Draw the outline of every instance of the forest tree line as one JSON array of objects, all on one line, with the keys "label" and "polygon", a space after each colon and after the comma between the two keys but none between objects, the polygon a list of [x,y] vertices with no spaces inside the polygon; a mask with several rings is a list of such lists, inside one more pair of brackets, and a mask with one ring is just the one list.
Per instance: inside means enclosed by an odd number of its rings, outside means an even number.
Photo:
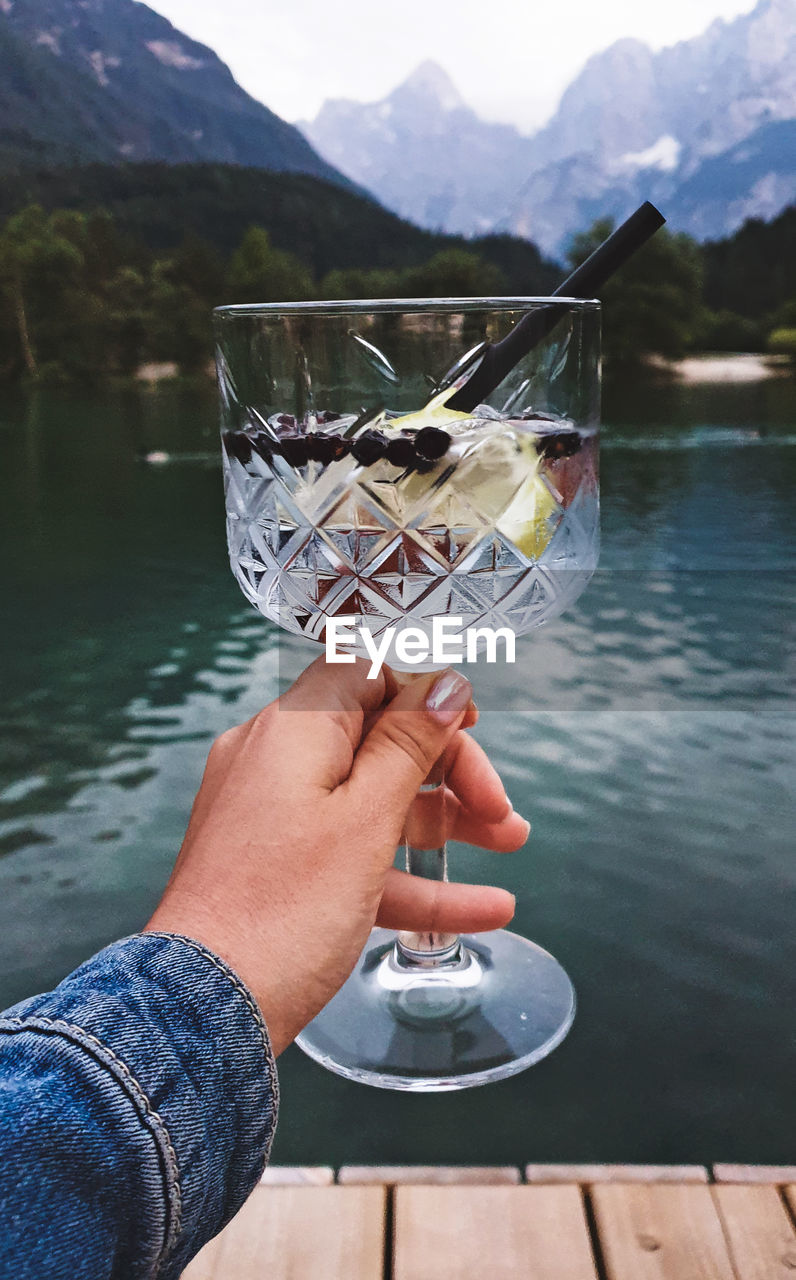
[{"label": "forest tree line", "polygon": [[[514,266],[519,244],[508,237],[438,248],[423,260],[395,266],[335,267],[320,273],[312,259],[276,245],[265,226],[250,225],[230,252],[191,230],[166,250],[151,247],[108,209],[45,208],[33,203],[9,215],[0,228],[0,380],[64,384],[131,375],[146,362],[173,362],[186,375],[205,369],[211,356],[210,310],[221,303],[347,298],[492,296],[547,291],[609,233],[610,223],[600,222],[573,239],[568,263],[559,268],[541,259],[518,291]],[[796,207],[769,224],[749,222],[728,240],[701,246],[686,236],[662,230],[604,290],[604,348],[607,366],[625,369],[657,354],[674,360],[689,351],[774,351],[796,356],[796,283],[793,278]]]}]

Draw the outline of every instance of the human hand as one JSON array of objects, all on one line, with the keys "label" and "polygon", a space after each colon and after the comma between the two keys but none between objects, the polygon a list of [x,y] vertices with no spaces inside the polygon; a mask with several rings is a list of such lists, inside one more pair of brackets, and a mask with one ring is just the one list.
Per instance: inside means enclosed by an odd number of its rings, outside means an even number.
[{"label": "human hand", "polygon": [[260,1005],[277,1055],[336,992],[350,974],[374,924],[413,931],[474,932],[503,927],[513,916],[514,898],[503,889],[423,880],[392,868],[393,859],[419,788],[441,756],[445,766],[445,835],[504,853],[519,848],[527,838],[530,825],[513,811],[494,767],[464,728],[476,722],[469,680],[453,670],[415,678],[401,689],[387,668],[375,680],[366,680],[367,662],[331,668],[319,658],[282,697],[244,724],[226,731],[213,745],[174,871],[147,929],[181,933],[200,941],[227,961],[249,987]]}]

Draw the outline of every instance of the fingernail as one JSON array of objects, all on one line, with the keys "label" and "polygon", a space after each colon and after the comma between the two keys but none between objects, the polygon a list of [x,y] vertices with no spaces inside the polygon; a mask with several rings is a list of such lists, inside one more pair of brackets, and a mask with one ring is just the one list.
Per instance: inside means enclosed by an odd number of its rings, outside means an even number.
[{"label": "fingernail", "polygon": [[447,671],[438,678],[427,695],[425,705],[434,717],[443,724],[450,724],[467,708],[472,695],[472,685],[466,677],[455,671]]}]

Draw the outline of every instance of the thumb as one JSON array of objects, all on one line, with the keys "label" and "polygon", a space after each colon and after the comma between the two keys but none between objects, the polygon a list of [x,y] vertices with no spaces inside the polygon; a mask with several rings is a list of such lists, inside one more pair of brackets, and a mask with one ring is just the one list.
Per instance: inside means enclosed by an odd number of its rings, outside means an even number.
[{"label": "thumb", "polygon": [[463,721],[471,702],[472,688],[470,681],[460,673],[448,669],[410,680],[389,703],[372,726],[360,745],[348,782],[352,792],[368,799],[377,794],[382,802],[399,807],[405,813],[423,782]]}]

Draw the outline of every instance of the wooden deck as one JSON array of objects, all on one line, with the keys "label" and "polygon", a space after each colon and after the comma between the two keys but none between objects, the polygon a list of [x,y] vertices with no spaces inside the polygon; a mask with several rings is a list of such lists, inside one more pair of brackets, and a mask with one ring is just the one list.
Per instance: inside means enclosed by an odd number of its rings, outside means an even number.
[{"label": "wooden deck", "polygon": [[185,1270],[182,1280],[796,1280],[796,1167],[724,1166],[530,1165],[526,1167],[357,1167],[305,1169],[271,1168],[232,1223]]}]

